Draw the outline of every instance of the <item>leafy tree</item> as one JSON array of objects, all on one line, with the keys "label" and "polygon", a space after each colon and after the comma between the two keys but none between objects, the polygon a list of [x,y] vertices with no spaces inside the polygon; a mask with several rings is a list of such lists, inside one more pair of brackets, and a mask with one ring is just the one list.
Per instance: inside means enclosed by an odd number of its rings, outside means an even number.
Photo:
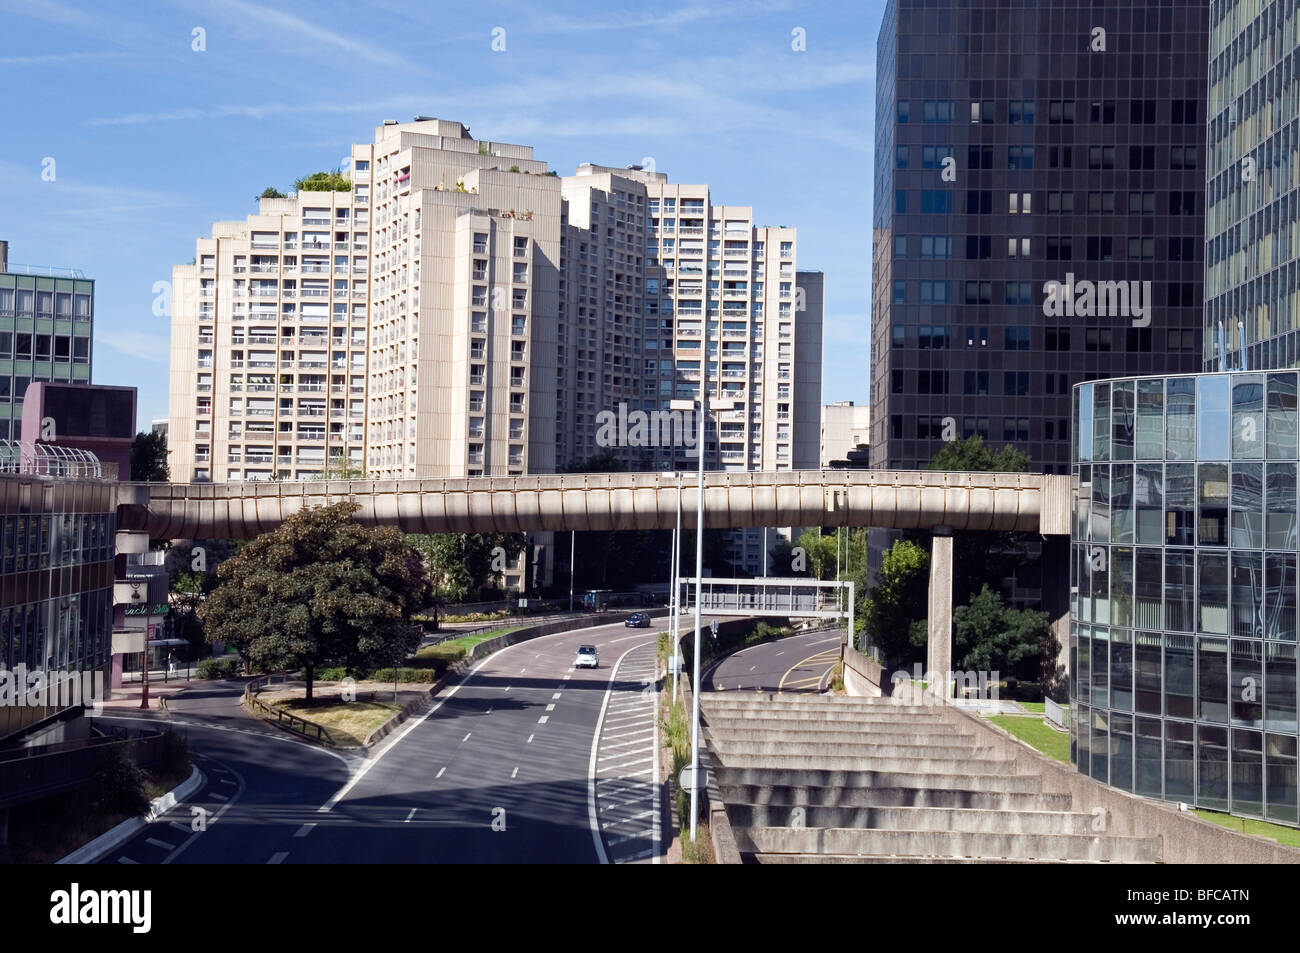
[{"label": "leafy tree", "polygon": [[443,533],[439,534],[409,534],[407,541],[419,554],[433,582],[436,614],[437,599],[458,603],[479,595],[484,588],[493,588],[504,573],[493,565],[496,561],[494,550],[501,549],[508,558],[522,551],[529,543],[525,533],[466,534]]},{"label": "leafy tree", "polygon": [[203,643],[203,626],[198,617],[197,613],[203,602],[205,589],[205,574],[193,572],[181,572],[171,587],[171,605],[174,611],[173,633],[175,637],[187,639],[190,643],[190,657],[195,658],[200,656]]},{"label": "leafy tree", "polygon": [[274,187],[269,186],[260,194],[259,198],[286,198],[287,196]]},{"label": "leafy tree", "polygon": [[820,580],[834,579],[839,569],[839,561],[837,549],[837,539],[835,535],[824,536],[819,528],[810,528],[803,531],[798,538],[797,545],[805,550],[807,562],[813,578]]},{"label": "leafy tree", "polygon": [[165,434],[152,432],[138,432],[132,444],[130,458],[131,480],[137,482],[167,482],[169,478],[167,439]]},{"label": "leafy tree", "polygon": [[320,471],[318,479],[323,480],[364,480],[369,477],[363,464],[358,461],[340,455],[330,457]]},{"label": "leafy tree", "polygon": [[928,464],[928,470],[999,472],[1029,472],[1030,456],[1008,445],[996,452],[990,449],[979,435],[973,435],[965,440],[948,442],[935,455]]},{"label": "leafy tree", "polygon": [[879,648],[887,662],[905,662],[915,656],[915,647],[925,644],[927,633],[929,553],[910,540],[903,539],[895,542],[883,555],[876,585],[870,592],[859,597],[859,615],[862,621],[862,630],[871,644]]},{"label": "leafy tree", "polygon": [[329,171],[321,171],[296,180],[293,186],[299,191],[325,191],[346,192],[351,190],[351,184],[348,177],[342,173],[340,169]]},{"label": "leafy tree", "polygon": [[1047,642],[1053,642],[1046,613],[1010,608],[1004,604],[1000,594],[985,586],[967,605],[958,607],[954,612],[954,647],[959,669],[1013,674],[1026,668],[1025,662],[1032,660],[1035,664],[1033,674],[1037,675],[1037,663]]},{"label": "leafy tree", "polygon": [[419,557],[395,527],[368,529],[352,519],[358,504],[342,502],[298,512],[275,530],[251,541],[220,567],[221,583],[199,610],[208,641],[233,644],[251,662],[266,669],[304,669],[307,685],[306,698],[311,701],[314,672],[321,667],[344,666],[353,670],[390,664],[415,650],[422,631],[409,617],[426,605],[430,587]]}]

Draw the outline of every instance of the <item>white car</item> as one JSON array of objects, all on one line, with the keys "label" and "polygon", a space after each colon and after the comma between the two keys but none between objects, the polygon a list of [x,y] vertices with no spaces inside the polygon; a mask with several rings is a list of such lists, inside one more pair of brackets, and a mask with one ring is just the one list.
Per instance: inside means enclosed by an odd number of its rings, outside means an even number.
[{"label": "white car", "polygon": [[583,645],[578,649],[574,664],[574,668],[588,667],[595,668],[599,667],[598,653],[596,647],[591,645]]}]

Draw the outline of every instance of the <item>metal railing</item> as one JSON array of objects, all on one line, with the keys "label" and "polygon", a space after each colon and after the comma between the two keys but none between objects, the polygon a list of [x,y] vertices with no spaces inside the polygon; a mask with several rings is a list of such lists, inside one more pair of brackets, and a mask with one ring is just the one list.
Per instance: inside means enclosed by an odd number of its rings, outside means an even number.
[{"label": "metal railing", "polygon": [[287,682],[290,676],[286,674],[273,674],[254,679],[245,685],[243,697],[244,703],[249,709],[275,718],[278,724],[306,737],[312,737],[334,747],[335,742],[325,726],[287,711],[277,706],[268,705],[257,698],[257,693],[278,680],[282,683]]}]

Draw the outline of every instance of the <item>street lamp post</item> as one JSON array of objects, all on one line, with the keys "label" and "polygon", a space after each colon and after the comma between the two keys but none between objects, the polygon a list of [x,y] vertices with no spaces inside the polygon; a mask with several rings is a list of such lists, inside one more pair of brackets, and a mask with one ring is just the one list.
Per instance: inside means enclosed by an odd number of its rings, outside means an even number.
[{"label": "street lamp post", "polygon": [[576,531],[571,531],[570,575],[570,591],[569,612],[572,613],[574,608],[574,585],[575,567],[574,556],[576,541]]}]

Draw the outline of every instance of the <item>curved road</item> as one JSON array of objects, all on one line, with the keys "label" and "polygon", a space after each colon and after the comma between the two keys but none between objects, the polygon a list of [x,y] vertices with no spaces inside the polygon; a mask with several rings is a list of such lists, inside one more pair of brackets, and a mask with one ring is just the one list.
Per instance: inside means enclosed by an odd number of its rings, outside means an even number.
[{"label": "curved road", "polygon": [[821,630],[792,636],[744,649],[726,657],[707,674],[706,691],[739,691],[817,693],[826,689],[833,668],[839,660],[840,632],[836,630]]},{"label": "curved road", "polygon": [[[655,862],[663,851],[668,806],[659,795],[656,695],[653,690],[658,629],[628,629],[619,621],[523,642],[498,651],[442,691],[425,714],[414,716],[365,757],[336,755],[295,740],[244,715],[237,705],[239,682],[183,694],[169,702],[173,722],[186,729],[206,784],[202,791],[105,858],[110,863],[215,863]],[[600,668],[576,670],[571,667],[579,644],[597,645]],[[206,832],[190,831],[193,804],[210,811]]]}]

